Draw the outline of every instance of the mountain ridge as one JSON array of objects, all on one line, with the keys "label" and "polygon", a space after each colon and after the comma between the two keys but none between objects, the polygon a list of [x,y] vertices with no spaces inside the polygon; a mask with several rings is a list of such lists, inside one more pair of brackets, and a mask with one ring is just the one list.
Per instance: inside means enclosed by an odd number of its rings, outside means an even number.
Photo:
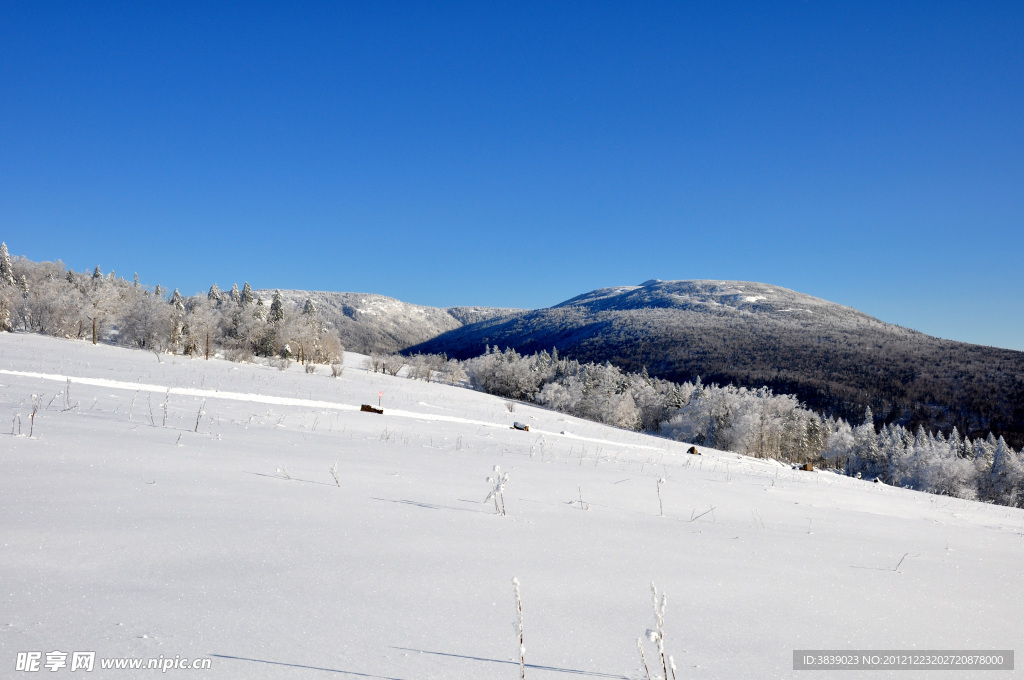
[{"label": "mountain ridge", "polygon": [[396,352],[462,326],[522,311],[497,308],[465,306],[442,308],[413,304],[379,294],[324,291],[309,291],[293,289],[261,289],[253,292],[268,303],[276,293],[280,293],[284,302],[301,308],[307,298],[311,300],[323,318],[331,324],[342,342],[351,351],[369,353],[373,351]]},{"label": "mountain ridge", "polygon": [[454,328],[424,342],[405,348],[407,352],[443,353],[462,359],[482,353],[489,345],[509,346],[526,353],[555,349],[582,361],[610,362],[628,371],[648,370],[651,375],[678,381],[695,379],[751,387],[769,386],[778,393],[793,393],[812,408],[859,423],[870,406],[879,421],[946,431],[956,426],[961,433],[979,437],[991,430],[1020,446],[1024,441],[1024,352],[942,339],[879,320],[855,309],[778,286],[754,282],[694,280],[664,281],[652,279],[640,285],[599,288],[546,308],[496,316]]}]

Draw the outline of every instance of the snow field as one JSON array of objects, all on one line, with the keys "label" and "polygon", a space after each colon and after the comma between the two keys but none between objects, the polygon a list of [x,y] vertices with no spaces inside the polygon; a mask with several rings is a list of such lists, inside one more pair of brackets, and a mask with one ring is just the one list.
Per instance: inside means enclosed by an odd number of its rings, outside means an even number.
[{"label": "snow field", "polygon": [[[17,651],[94,650],[100,657],[211,657],[212,670],[181,675],[226,678],[517,678],[520,673],[512,576],[521,580],[528,678],[641,678],[635,638],[654,625],[649,582],[668,594],[666,647],[685,678],[823,677],[791,670],[793,648],[1013,649],[1024,626],[1020,565],[1024,556],[1024,511],[901,490],[826,473],[808,473],[719,451],[689,457],[686,445],[613,429],[520,403],[509,413],[503,400],[463,389],[364,372],[356,355],[348,355],[342,378],[260,366],[168,356],[37,336],[0,335],[0,412],[26,435],[33,394],[42,396],[32,439],[0,427],[0,663],[13,665]],[[509,472],[504,518],[485,500],[494,464]],[[355,411],[383,391],[384,416]],[[71,376],[70,410],[64,410],[64,376]],[[657,481],[661,476],[665,517],[659,517]],[[532,425],[530,433],[510,430],[513,419]],[[91,677],[126,677],[125,672],[96,670]],[[903,671],[892,678],[929,677],[926,673]],[[338,460],[338,487],[327,469]]]}]

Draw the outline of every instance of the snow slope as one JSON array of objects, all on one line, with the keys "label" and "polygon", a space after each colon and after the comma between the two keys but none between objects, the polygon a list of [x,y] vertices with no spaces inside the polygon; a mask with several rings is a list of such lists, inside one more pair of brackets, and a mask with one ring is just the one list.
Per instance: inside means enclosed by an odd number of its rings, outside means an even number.
[{"label": "snow slope", "polygon": [[[1024,627],[1024,512],[902,490],[821,472],[803,472],[727,453],[685,454],[686,445],[609,428],[523,404],[510,413],[504,400],[458,388],[366,373],[351,354],[342,378],[255,365],[175,357],[28,335],[1,334],[0,341],[0,411],[13,419],[0,436],[0,666],[13,669],[18,651],[93,650],[100,657],[211,658],[208,671],[169,670],[167,675],[218,678],[518,678],[519,672],[512,576],[522,584],[528,678],[640,678],[636,638],[654,625],[648,584],[667,592],[666,645],[683,678],[814,678],[829,674],[791,671],[793,649],[1013,649]],[[510,473],[503,518],[484,500],[494,464]],[[930,677],[926,672],[844,673],[848,677]],[[375,403],[381,390],[384,416],[356,411],[361,403]],[[97,670],[85,677],[133,677],[130,671]],[[42,404],[28,438],[32,395]],[[658,478],[663,476],[664,517],[659,516]],[[976,678],[1012,677],[1012,672],[978,672]],[[337,460],[340,482],[336,486],[327,468]],[[532,425],[529,433],[509,428],[514,420]]]}]

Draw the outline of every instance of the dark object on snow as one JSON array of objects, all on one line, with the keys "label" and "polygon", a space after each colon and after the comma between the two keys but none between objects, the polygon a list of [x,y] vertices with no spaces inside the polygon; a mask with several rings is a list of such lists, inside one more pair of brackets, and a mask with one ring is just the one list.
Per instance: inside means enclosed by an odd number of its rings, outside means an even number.
[{"label": "dark object on snow", "polygon": [[691,446],[687,451],[687,453],[694,455],[701,455],[697,448],[695,446]]},{"label": "dark object on snow", "polygon": [[809,462],[801,466],[800,469],[804,471],[813,471],[814,469],[813,464]]},{"label": "dark object on snow", "polygon": [[383,414],[383,409],[377,408],[370,405],[363,404],[360,410],[363,412],[367,412],[379,414]]},{"label": "dark object on snow", "polygon": [[518,422],[514,422],[513,427],[515,430],[529,431],[529,425],[523,424]]}]

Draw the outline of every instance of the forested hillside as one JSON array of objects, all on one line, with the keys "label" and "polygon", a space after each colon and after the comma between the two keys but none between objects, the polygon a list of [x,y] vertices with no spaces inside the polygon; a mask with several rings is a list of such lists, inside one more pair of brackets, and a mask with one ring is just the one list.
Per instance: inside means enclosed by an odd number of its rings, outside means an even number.
[{"label": "forested hillside", "polygon": [[694,380],[751,387],[768,386],[776,392],[794,394],[813,409],[858,423],[869,406],[879,423],[950,432],[953,427],[972,437],[985,437],[990,431],[1019,447],[1024,443],[1024,356],[1022,352],[944,340],[878,320],[850,308],[774,286],[742,282],[683,281],[671,282],[651,281],[639,286],[602,289],[548,308],[466,325],[409,349],[413,352],[441,352],[464,359],[481,354],[488,345],[509,346],[527,354],[553,348],[580,361],[609,362],[634,373],[645,367],[651,375],[679,382]]}]

